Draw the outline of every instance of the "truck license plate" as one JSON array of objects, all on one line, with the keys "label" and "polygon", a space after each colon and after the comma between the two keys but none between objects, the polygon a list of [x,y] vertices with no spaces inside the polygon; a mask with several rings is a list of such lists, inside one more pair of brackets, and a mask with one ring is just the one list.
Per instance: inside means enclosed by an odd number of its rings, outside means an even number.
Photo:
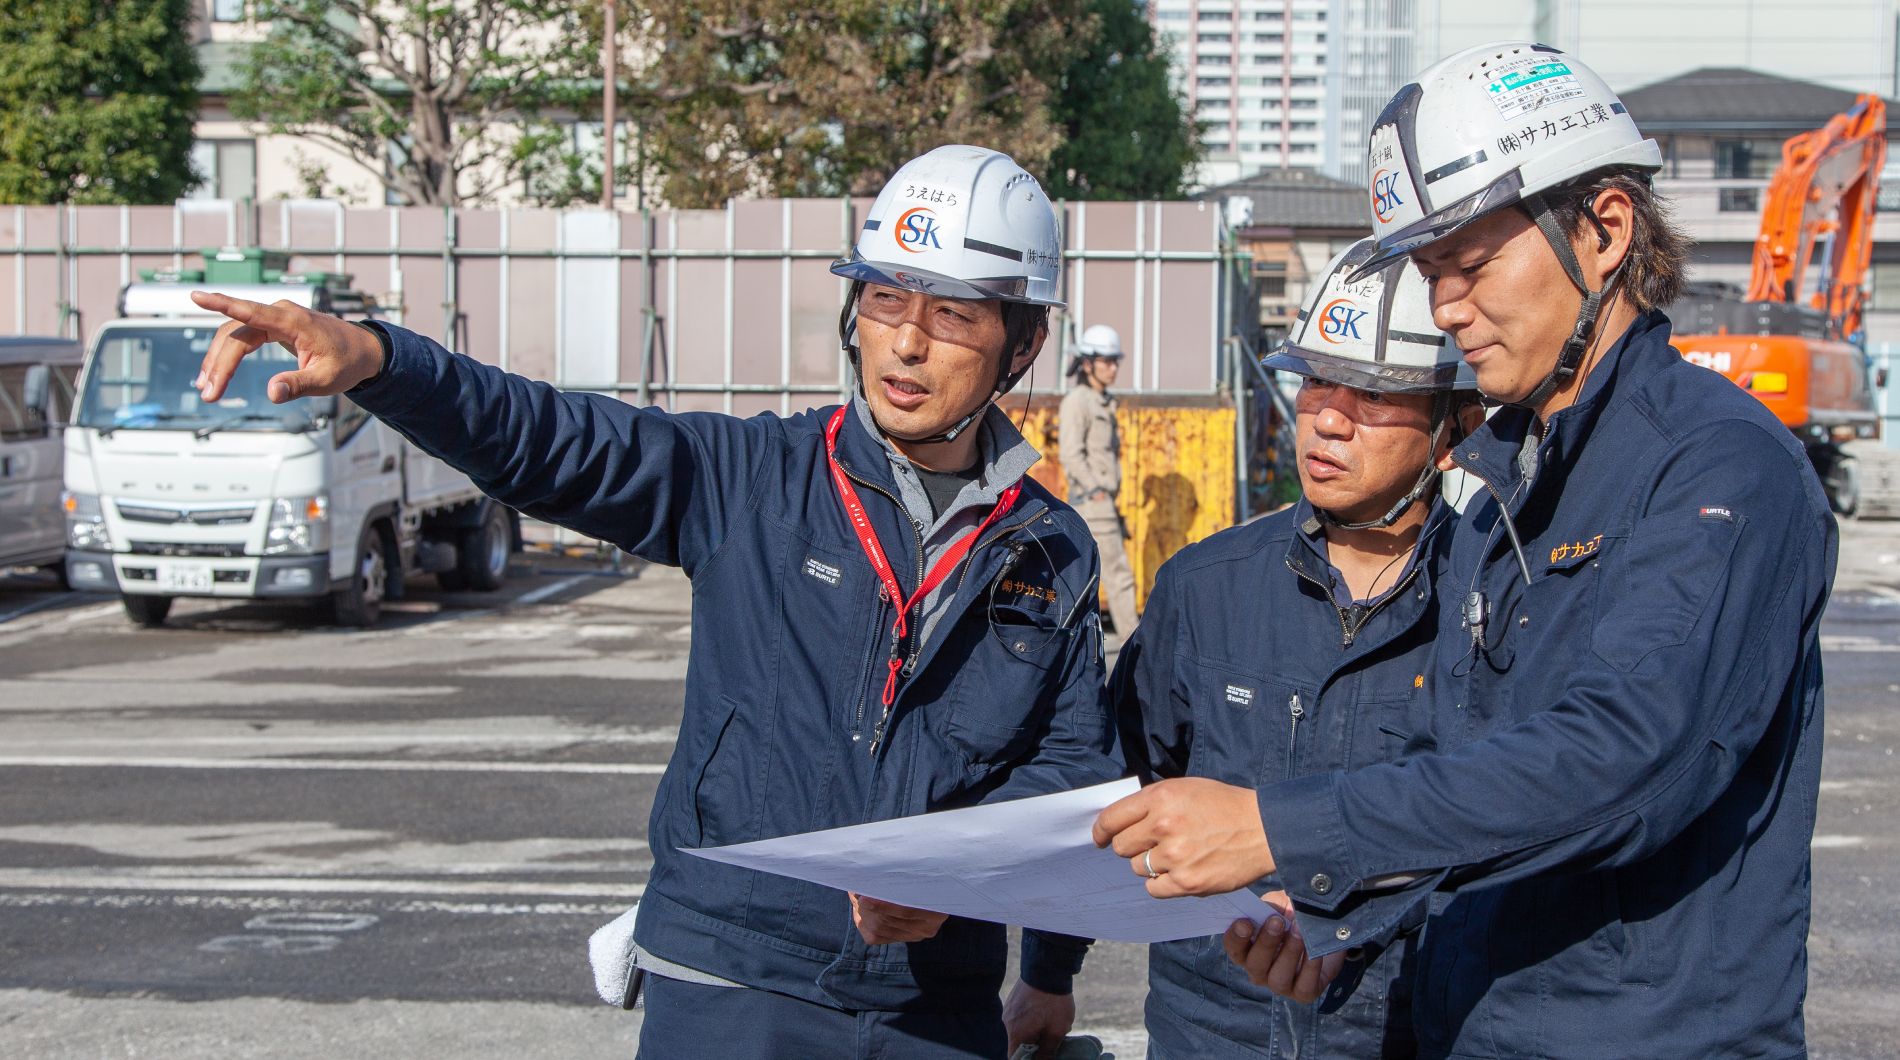
[{"label": "truck license plate", "polygon": [[158,573],[158,583],[161,590],[180,593],[208,593],[212,590],[213,579],[210,564],[173,563],[162,566]]}]

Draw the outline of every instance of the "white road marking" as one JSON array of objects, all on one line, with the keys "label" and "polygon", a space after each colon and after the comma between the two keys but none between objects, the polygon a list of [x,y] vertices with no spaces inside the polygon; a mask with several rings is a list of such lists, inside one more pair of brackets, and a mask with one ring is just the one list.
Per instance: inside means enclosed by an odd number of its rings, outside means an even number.
[{"label": "white road marking", "polygon": [[[1866,591],[1884,601],[1892,603],[1900,603],[1900,589],[1882,585],[1868,586]],[[1884,556],[1883,562],[1888,559]]]},{"label": "white road marking", "polygon": [[55,595],[41,598],[24,606],[8,612],[0,613],[0,623],[50,607],[60,602],[64,599],[63,595]]},{"label": "white road marking", "polygon": [[56,768],[118,768],[266,770],[429,772],[481,772],[620,775],[658,775],[665,771],[664,763],[564,763],[334,759],[253,759],[193,757],[144,757],[53,755],[40,756],[0,755],[0,766]]},{"label": "white road marking", "polygon": [[173,907],[245,912],[291,912],[322,908],[371,908],[384,913],[514,916],[523,915],[616,916],[625,911],[625,902],[463,902],[432,899],[400,899],[235,895],[200,895],[169,893],[108,894],[79,891],[0,891],[0,908],[70,907],[122,909]]},{"label": "white road marking", "polygon": [[624,900],[637,900],[644,892],[644,884],[550,883],[424,879],[360,879],[210,875],[176,878],[68,870],[0,869],[0,888],[45,891],[70,891],[321,894],[391,894],[488,896],[499,897],[536,896]]},{"label": "white road marking", "polygon": [[527,606],[532,605],[588,580],[592,575],[584,574],[570,577],[538,588],[525,593],[511,602],[511,606]]},{"label": "white road marking", "polygon": [[1883,643],[1872,637],[1857,635],[1824,635],[1819,639],[1823,651],[1887,653],[1900,652],[1900,644]]},{"label": "white road marking", "polygon": [[1866,842],[1865,837],[1848,835],[1815,835],[1812,840],[1812,848],[1840,848],[1861,846]]}]

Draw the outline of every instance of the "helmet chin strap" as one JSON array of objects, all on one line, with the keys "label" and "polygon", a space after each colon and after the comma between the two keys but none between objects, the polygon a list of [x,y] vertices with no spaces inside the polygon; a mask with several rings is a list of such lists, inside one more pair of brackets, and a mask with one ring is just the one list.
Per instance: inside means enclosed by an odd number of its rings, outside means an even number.
[{"label": "helmet chin strap", "polygon": [[[1627,254],[1598,290],[1590,291],[1567,233],[1563,232],[1547,199],[1541,194],[1526,198],[1527,210],[1558,258],[1571,282],[1582,292],[1583,298],[1572,332],[1563,345],[1553,370],[1522,400],[1508,403],[1535,411],[1560,389],[1574,379],[1594,335],[1604,301],[1615,286],[1628,259]],[[1606,249],[1610,241],[1607,233],[1592,211],[1586,206],[1585,213],[1597,227],[1600,239],[1599,250]]]}]

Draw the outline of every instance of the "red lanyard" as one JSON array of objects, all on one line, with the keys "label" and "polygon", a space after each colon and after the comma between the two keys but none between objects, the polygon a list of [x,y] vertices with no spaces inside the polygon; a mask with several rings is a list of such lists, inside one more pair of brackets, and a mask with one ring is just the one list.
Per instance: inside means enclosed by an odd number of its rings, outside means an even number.
[{"label": "red lanyard", "polygon": [[994,508],[979,526],[955,542],[928,572],[914,594],[906,600],[857,492],[835,456],[836,440],[847,413],[847,408],[840,408],[829,421],[826,431],[826,450],[832,476],[848,518],[869,561],[881,580],[885,594],[897,609],[893,630],[894,637],[888,675],[882,698],[883,705],[888,708],[894,701],[900,665],[900,645],[906,634],[909,613],[946,579],[968,554],[980,534],[1011,508],[1021,492],[1021,483],[1013,484],[1002,492]]}]

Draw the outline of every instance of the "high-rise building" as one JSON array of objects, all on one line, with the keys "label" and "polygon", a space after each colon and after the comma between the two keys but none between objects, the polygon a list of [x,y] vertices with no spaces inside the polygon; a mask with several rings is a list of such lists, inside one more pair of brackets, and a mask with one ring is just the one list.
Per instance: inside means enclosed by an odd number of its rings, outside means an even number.
[{"label": "high-rise building", "polygon": [[1355,182],[1363,177],[1362,145],[1379,110],[1416,68],[1417,0],[1150,0],[1148,11],[1159,36],[1172,44],[1182,85],[1196,117],[1205,123],[1204,160],[1197,176],[1201,185],[1224,183],[1267,168],[1311,168]]}]

